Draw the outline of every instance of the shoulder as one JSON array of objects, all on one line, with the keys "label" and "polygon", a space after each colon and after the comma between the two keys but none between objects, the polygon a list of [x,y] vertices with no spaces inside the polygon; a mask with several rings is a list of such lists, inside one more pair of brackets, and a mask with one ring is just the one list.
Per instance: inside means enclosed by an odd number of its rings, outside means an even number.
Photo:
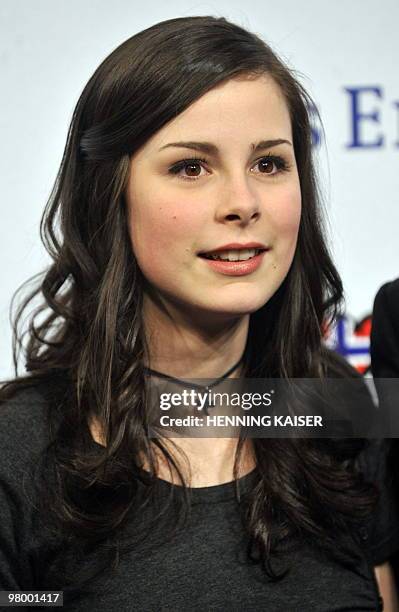
[{"label": "shoulder", "polygon": [[364,446],[363,437],[370,437],[374,433],[377,416],[377,411],[373,393],[373,388],[369,380],[365,379],[345,358],[334,351],[325,347],[323,351],[322,360],[324,379],[323,387],[327,393],[325,407],[328,417],[332,419],[333,427],[331,433],[335,439],[335,427],[342,427],[342,433],[338,436],[343,438],[338,444],[344,448],[356,450]]},{"label": "shoulder", "polygon": [[10,435],[23,438],[30,425],[34,425],[35,429],[30,432],[34,439],[41,437],[47,404],[45,397],[38,388],[31,387],[24,389],[16,390],[12,397],[4,401],[0,405],[0,436],[6,440],[10,438]]},{"label": "shoulder", "polygon": [[342,378],[346,379],[348,378],[363,379],[362,375],[340,354],[324,345],[322,355],[322,364],[324,376],[327,378]]},{"label": "shoulder", "polygon": [[[15,390],[11,396],[0,401],[0,446],[1,450],[0,465],[0,475],[8,475],[17,477],[19,471],[24,471],[26,464],[34,462],[36,457],[44,450],[50,441],[50,424],[54,424],[54,418],[58,422],[57,403],[50,400],[51,394],[46,393],[46,383],[42,383]],[[5,395],[0,392],[0,397]]]},{"label": "shoulder", "polygon": [[325,348],[323,354],[323,358],[322,362],[324,371],[324,377],[336,380],[336,383],[329,388],[333,392],[335,390],[338,395],[337,399],[341,405],[346,407],[346,410],[350,411],[354,410],[353,417],[356,415],[358,410],[361,410],[361,419],[374,419],[376,408],[370,388],[362,374],[355,369],[345,358],[331,349]]},{"label": "shoulder", "polygon": [[45,441],[46,433],[46,418],[48,407],[47,401],[38,388],[29,388],[16,391],[13,396],[0,404],[0,443],[2,449],[11,448],[17,453],[39,446]]}]

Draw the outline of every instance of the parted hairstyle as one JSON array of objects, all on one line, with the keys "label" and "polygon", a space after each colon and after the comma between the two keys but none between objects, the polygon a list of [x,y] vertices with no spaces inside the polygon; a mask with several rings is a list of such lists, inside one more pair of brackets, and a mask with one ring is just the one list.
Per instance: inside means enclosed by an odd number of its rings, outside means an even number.
[{"label": "parted hairstyle", "polygon": [[[72,546],[104,546],[110,553],[106,566],[117,567],[123,529],[130,515],[145,505],[157,486],[155,445],[179,473],[183,491],[178,518],[189,513],[189,494],[175,454],[169,452],[161,439],[149,440],[144,362],[149,358],[142,317],[142,302],[145,280],[137,264],[128,233],[125,195],[131,155],[162,127],[208,91],[231,78],[249,78],[264,74],[271,76],[283,92],[289,110],[302,197],[302,208],[298,240],[292,265],[281,287],[264,306],[251,316],[244,364],[246,377],[323,377],[332,372],[339,376],[354,376],[354,372],[323,345],[323,328],[335,319],[343,299],[342,282],[328,252],[312,151],[312,136],[309,108],[315,106],[291,68],[287,67],[261,38],[222,17],[198,16],[166,20],[139,32],[117,47],[101,64],[85,86],[74,111],[60,168],[41,221],[40,234],[53,263],[33,279],[35,286],[19,306],[13,319],[15,379],[4,381],[0,396],[3,403],[24,388],[41,386],[49,398],[50,442],[45,451],[45,464],[52,467],[52,487],[43,482],[40,497],[48,526]],[[354,467],[362,442],[335,444],[331,440],[289,439],[253,439],[259,481],[248,495],[237,499],[248,538],[248,557],[262,564],[268,578],[277,579],[285,574],[273,570],[273,552],[286,537],[295,534],[350,563],[339,547],[339,534],[347,534],[370,513],[375,494]],[[87,446],[89,413],[94,414],[103,425],[106,446],[95,456]],[[18,362],[22,353],[26,361],[26,374],[18,376]],[[143,456],[150,467],[145,477],[138,458]],[[236,453],[235,475],[242,447],[241,440]],[[38,299],[40,305],[30,313],[26,308]],[[138,495],[137,482],[142,482],[144,494]],[[78,582],[78,575],[70,577],[71,583]]]}]

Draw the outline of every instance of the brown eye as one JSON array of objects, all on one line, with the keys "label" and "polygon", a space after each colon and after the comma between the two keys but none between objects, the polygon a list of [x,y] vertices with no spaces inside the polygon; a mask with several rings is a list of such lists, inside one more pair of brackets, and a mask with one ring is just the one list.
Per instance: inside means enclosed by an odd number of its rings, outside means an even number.
[{"label": "brown eye", "polygon": [[263,159],[258,162],[259,167],[262,173],[271,174],[273,171],[274,165],[274,161],[273,161],[269,159]]},{"label": "brown eye", "polygon": [[[186,172],[188,176],[199,176],[201,169],[199,164],[198,164],[191,163],[184,166]],[[196,173],[196,168],[199,171],[197,172]]]},{"label": "brown eye", "polygon": [[202,163],[208,163],[206,159],[197,157],[199,158],[195,158],[185,159],[180,161],[169,169],[169,174],[175,175],[184,180],[196,180],[201,178],[201,169],[203,169]]},{"label": "brown eye", "polygon": [[261,174],[269,175],[275,177],[279,176],[283,172],[288,171],[290,167],[287,163],[286,160],[279,156],[275,155],[267,155],[261,159],[256,162],[255,167],[259,167],[258,168]]}]

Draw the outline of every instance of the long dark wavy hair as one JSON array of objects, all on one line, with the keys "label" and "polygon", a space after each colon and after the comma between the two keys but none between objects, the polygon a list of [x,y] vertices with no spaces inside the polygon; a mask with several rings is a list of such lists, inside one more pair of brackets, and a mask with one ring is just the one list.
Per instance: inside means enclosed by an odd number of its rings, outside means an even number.
[{"label": "long dark wavy hair", "polygon": [[[338,376],[354,376],[353,371],[323,346],[323,326],[334,321],[343,298],[342,283],[327,249],[313,159],[309,108],[314,105],[292,70],[287,67],[261,38],[222,17],[198,16],[165,20],[129,38],[103,61],[84,88],[73,115],[59,172],[41,221],[40,234],[53,263],[35,280],[35,286],[19,307],[14,318],[13,350],[16,379],[5,381],[0,393],[2,403],[24,388],[40,388],[48,401],[50,435],[45,464],[51,467],[52,487],[44,482],[40,496],[48,525],[71,545],[92,547],[103,544],[111,554],[107,562],[116,568],[121,549],[121,537],[129,516],[147,504],[156,487],[156,455],[159,451],[178,472],[184,493],[178,518],[189,512],[188,493],[177,459],[160,439],[150,440],[147,434],[148,419],[144,364],[149,358],[142,318],[143,277],[135,259],[128,233],[124,193],[128,178],[130,157],[155,133],[213,87],[232,78],[270,75],[281,89],[289,109],[302,196],[302,211],[296,252],[288,274],[278,291],[260,310],[251,315],[245,358],[245,377],[254,378],[273,376],[319,378],[332,373]],[[272,553],[288,535],[299,534],[335,556],[340,534],[347,533],[371,511],[373,492],[353,467],[361,442],[339,446],[328,440],[292,439],[254,439],[253,443],[259,480],[250,493],[240,499],[240,507],[248,539],[248,556],[260,562],[271,579],[281,576],[272,567]],[[94,414],[103,427],[105,447],[95,455],[88,444],[88,414]],[[18,362],[22,353],[26,362],[26,374],[18,376]],[[37,299],[41,302],[24,322],[27,306]],[[145,477],[138,458],[143,456],[150,467]],[[235,475],[242,447],[239,443],[236,456]]]}]

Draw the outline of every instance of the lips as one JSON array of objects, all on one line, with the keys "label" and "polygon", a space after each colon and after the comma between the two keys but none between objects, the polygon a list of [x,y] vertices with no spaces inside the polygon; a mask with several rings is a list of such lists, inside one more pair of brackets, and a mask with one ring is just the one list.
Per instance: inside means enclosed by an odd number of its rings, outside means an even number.
[{"label": "lips", "polygon": [[[258,252],[253,249],[256,254],[248,259],[232,261],[230,260],[215,259],[204,254],[200,256],[205,264],[216,273],[229,276],[242,276],[249,275],[256,271],[261,266],[263,259],[267,254],[268,248]],[[234,253],[238,253],[236,249]],[[246,254],[249,251],[245,250]]]}]

